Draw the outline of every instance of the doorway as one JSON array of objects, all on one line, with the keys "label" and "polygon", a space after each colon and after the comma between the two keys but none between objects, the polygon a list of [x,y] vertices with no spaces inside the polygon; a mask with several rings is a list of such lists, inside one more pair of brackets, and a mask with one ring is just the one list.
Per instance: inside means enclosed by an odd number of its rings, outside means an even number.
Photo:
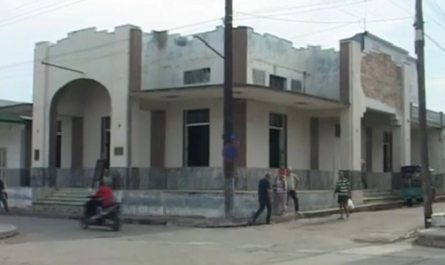
[{"label": "doorway", "polygon": [[4,180],[5,182],[7,171],[7,149],[5,148],[1,148],[0,151],[0,179]]},{"label": "doorway", "polygon": [[286,149],[287,144],[286,115],[282,114],[270,113],[269,116],[269,168],[279,168],[287,165],[287,147]]},{"label": "doorway", "polygon": [[109,168],[110,163],[110,152],[111,132],[111,124],[110,117],[102,117],[101,122],[101,158],[105,163],[104,168]]},{"label": "doorway", "polygon": [[183,149],[184,159],[183,164],[187,167],[208,167],[210,163],[210,109],[199,109],[197,110],[188,110],[184,111],[184,144]]},{"label": "doorway", "polygon": [[61,168],[62,156],[62,121],[58,120],[60,121],[57,121],[57,125],[56,140],[56,159],[55,164],[56,168]]},{"label": "doorway", "polygon": [[392,147],[392,133],[390,132],[384,132],[383,135],[383,172],[392,172]]}]

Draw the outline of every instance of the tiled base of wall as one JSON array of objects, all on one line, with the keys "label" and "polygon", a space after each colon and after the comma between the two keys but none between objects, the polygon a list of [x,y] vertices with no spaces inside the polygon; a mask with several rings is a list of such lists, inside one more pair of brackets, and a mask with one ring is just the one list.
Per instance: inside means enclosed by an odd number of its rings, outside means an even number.
[{"label": "tiled base of wall", "polygon": [[[207,167],[205,168],[169,168],[165,169],[143,168],[110,168],[110,174],[113,180],[114,189],[148,190],[146,189],[167,190],[222,190],[224,187],[224,177],[222,168],[217,168]],[[59,169],[51,170],[44,168],[32,168],[31,173],[30,182],[32,186],[83,187],[91,187],[94,173],[94,168],[79,169]],[[367,189],[379,189],[390,190],[401,185],[398,174],[386,173],[365,173],[350,171],[344,171],[346,176],[350,179],[352,189],[359,190],[367,186]],[[337,176],[337,172],[326,171],[304,170],[294,170],[300,179],[298,190],[333,190]],[[238,168],[236,174],[234,181],[235,190],[256,191],[258,180],[262,178],[267,172],[276,175],[278,169],[256,168]]]}]

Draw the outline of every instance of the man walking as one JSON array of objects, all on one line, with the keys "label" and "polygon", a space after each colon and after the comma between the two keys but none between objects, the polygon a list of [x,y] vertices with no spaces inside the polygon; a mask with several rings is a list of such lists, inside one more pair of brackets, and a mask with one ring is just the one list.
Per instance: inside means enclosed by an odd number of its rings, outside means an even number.
[{"label": "man walking", "polygon": [[292,199],[294,203],[294,209],[296,214],[299,214],[299,201],[297,195],[296,189],[299,182],[299,179],[297,175],[291,172],[291,171],[290,167],[287,171],[286,179],[287,185],[287,197],[286,206],[288,206],[289,202],[289,198],[293,198]]},{"label": "man walking", "polygon": [[267,212],[266,221],[267,225],[271,223],[271,185],[270,180],[271,176],[268,174],[266,174],[265,177],[260,180],[258,184],[258,194],[259,208],[253,216],[251,220],[249,221],[249,225],[252,225],[254,223],[264,210],[266,208]]},{"label": "man walking", "polygon": [[344,214],[348,218],[349,218],[348,199],[349,201],[351,195],[350,188],[350,184],[347,178],[345,178],[343,171],[339,171],[339,178],[336,184],[336,187],[334,193],[334,198],[336,194],[340,212],[340,218],[338,219],[344,219]]}]

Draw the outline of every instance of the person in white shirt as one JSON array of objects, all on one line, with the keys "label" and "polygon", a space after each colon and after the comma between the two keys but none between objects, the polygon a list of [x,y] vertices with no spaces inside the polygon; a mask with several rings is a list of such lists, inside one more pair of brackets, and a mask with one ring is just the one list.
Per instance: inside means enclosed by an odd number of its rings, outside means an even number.
[{"label": "person in white shirt", "polygon": [[285,208],[287,191],[287,187],[286,178],[285,174],[284,174],[280,172],[278,176],[275,179],[273,187],[276,194],[278,210],[277,209],[277,214],[282,216],[285,212]]},{"label": "person in white shirt", "polygon": [[290,168],[288,168],[287,171],[286,179],[287,185],[287,195],[286,206],[288,206],[289,202],[289,198],[293,198],[292,199],[294,203],[294,209],[296,214],[300,213],[299,212],[299,201],[298,199],[296,190],[299,182],[300,181],[297,175],[293,173],[292,173]]}]

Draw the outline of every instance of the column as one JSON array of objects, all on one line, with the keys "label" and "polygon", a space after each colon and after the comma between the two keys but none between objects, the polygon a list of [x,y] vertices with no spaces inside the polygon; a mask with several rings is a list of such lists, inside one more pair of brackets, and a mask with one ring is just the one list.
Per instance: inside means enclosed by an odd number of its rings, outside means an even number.
[{"label": "column", "polygon": [[361,169],[361,115],[359,112],[355,112],[352,107],[341,110],[340,115],[340,141],[341,145],[340,150],[341,150],[340,155],[341,157],[340,162],[340,166],[341,170],[358,171],[362,170]]},{"label": "column", "polygon": [[393,167],[392,166],[393,172],[398,172],[401,166],[410,165],[411,159],[411,151],[410,153],[411,147],[410,135],[411,129],[409,123],[402,123],[393,127],[392,132],[392,145]]}]

